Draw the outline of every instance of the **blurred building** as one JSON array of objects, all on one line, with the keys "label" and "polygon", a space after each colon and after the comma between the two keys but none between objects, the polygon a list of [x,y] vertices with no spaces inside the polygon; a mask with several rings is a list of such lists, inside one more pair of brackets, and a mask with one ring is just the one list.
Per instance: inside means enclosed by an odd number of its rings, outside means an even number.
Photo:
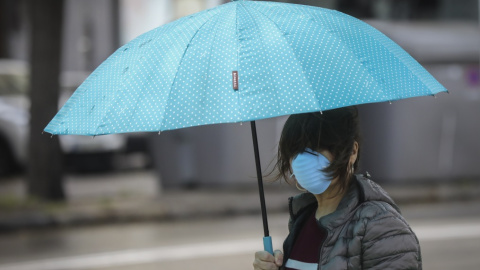
[{"label": "blurred building", "polygon": [[[180,17],[230,1],[231,0],[85,0],[81,1],[65,0],[63,70],[82,70],[91,71],[97,66],[117,48],[140,34]],[[478,17],[480,12],[478,0],[406,0],[399,1],[393,0],[360,0],[356,1],[342,0],[277,0],[277,2],[286,2],[324,7],[336,9],[359,18],[392,21],[405,20],[438,22],[439,21],[451,21],[478,22]],[[28,21],[25,4],[27,0],[0,0],[0,58],[8,58],[28,60]]]},{"label": "blurred building", "polygon": [[478,0],[358,0],[354,1],[348,0],[272,0],[278,2],[285,2],[315,6],[333,9],[343,12],[355,17],[363,19],[402,20],[428,20],[432,21],[445,20],[462,20],[477,21],[479,11],[478,4]]},{"label": "blurred building", "polygon": [[223,0],[139,0],[119,0],[120,6],[120,35],[122,44],[131,40],[139,35],[155,28],[159,26],[184,16],[198,12],[206,9],[211,8],[223,3]]},{"label": "blurred building", "polygon": [[477,117],[480,113],[480,34],[478,26],[474,23],[464,22],[405,22],[367,21],[391,38],[410,53],[415,58],[441,83],[449,90],[449,94],[440,94],[437,98],[425,97],[403,100],[389,104],[371,104],[361,106],[364,147],[362,167],[380,180],[394,182],[417,181],[439,181],[478,180],[480,176],[480,145],[478,141],[480,134],[480,122]]}]

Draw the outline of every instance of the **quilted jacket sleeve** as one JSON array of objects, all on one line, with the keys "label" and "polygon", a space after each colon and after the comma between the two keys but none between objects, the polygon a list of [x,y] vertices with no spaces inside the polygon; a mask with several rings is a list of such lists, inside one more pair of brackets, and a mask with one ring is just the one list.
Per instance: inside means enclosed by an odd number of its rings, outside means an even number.
[{"label": "quilted jacket sleeve", "polygon": [[418,240],[416,236],[402,216],[392,207],[388,204],[379,202],[370,202],[368,206],[364,208],[364,223],[364,236],[362,242],[362,269],[392,269],[390,270],[400,269],[404,270],[409,269],[422,269],[422,265],[420,248]]}]

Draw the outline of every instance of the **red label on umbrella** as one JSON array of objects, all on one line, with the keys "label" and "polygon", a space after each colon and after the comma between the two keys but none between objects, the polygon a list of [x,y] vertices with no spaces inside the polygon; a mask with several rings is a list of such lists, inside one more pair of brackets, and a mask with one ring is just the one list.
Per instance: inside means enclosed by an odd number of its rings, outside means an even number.
[{"label": "red label on umbrella", "polygon": [[238,71],[232,71],[232,76],[233,88],[234,90],[238,90]]}]

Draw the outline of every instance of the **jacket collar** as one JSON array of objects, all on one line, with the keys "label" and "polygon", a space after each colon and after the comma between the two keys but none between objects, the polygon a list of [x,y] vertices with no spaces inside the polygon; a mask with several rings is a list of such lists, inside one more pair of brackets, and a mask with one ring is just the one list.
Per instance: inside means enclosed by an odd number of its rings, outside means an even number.
[{"label": "jacket collar", "polygon": [[[381,201],[386,202],[394,207],[398,211],[400,212],[397,206],[387,193],[376,183],[362,175],[355,175],[351,184],[347,192],[340,202],[336,211],[320,219],[320,224],[327,229],[330,230],[343,224],[353,215],[357,206],[364,202],[371,201]],[[306,208],[310,205],[316,203],[316,199],[314,195],[310,193],[303,193],[290,199],[290,209],[291,219],[295,220],[298,215]]]}]

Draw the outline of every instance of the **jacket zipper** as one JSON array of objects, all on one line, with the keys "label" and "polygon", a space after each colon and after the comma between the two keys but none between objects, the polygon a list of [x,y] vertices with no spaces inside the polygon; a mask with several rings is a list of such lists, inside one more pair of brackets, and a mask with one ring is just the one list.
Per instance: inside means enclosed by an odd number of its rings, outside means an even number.
[{"label": "jacket zipper", "polygon": [[322,242],[322,244],[319,250],[319,259],[318,266],[317,270],[321,270],[322,266],[322,251],[326,241],[329,235],[329,231],[327,229],[320,225],[320,228],[325,232],[325,236]]}]

